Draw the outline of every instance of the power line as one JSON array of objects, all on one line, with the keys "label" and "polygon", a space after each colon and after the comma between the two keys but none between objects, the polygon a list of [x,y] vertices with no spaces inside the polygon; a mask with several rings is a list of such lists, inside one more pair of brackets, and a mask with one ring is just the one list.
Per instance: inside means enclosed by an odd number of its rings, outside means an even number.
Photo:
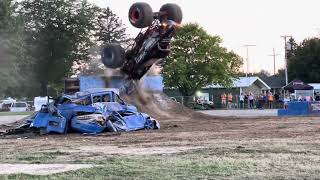
[{"label": "power line", "polygon": [[273,54],[268,56],[273,56],[273,60],[274,72],[274,76],[276,73],[276,67],[275,66],[276,56],[277,56],[281,54],[276,54],[275,52],[275,48],[273,48]]},{"label": "power line", "polygon": [[246,66],[247,64],[246,73],[246,78],[248,76],[249,68],[249,47],[252,47],[257,45],[249,44],[245,44],[244,47],[246,47]]},{"label": "power line", "polygon": [[288,79],[287,64],[288,64],[287,61],[287,47],[288,49],[287,44],[287,39],[288,37],[291,38],[293,37],[290,35],[285,35],[280,37],[284,38],[285,44],[284,48],[285,52],[285,74],[286,86],[288,83]]}]

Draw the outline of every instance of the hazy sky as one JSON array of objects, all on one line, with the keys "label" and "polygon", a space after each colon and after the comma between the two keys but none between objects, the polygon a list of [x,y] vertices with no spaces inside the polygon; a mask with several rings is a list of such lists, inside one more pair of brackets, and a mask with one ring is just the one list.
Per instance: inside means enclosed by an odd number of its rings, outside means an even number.
[{"label": "hazy sky", "polygon": [[[306,38],[320,35],[320,0],[161,0],[144,0],[143,2],[149,3],[154,11],[158,11],[162,5],[169,2],[178,4],[182,8],[183,14],[183,23],[194,22],[198,23],[209,33],[213,35],[219,35],[223,40],[223,46],[234,51],[246,60],[246,51],[245,44],[253,44],[257,46],[249,48],[249,71],[259,71],[264,68],[273,74],[273,56],[267,56],[272,54],[272,49],[275,48],[277,53],[281,55],[276,57],[276,68],[284,68],[284,40],[279,36],[286,35],[291,35],[299,42]],[[131,4],[138,1],[128,0],[88,0],[102,7],[110,7],[112,11],[118,15],[127,27],[131,36],[135,36],[140,31],[129,24],[128,17],[128,11]]]}]

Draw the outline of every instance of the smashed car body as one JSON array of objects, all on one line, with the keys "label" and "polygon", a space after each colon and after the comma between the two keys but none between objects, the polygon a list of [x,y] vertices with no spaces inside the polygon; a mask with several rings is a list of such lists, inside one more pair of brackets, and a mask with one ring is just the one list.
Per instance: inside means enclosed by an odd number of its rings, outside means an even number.
[{"label": "smashed car body", "polygon": [[104,89],[93,89],[82,92],[78,92],[72,95],[63,95],[53,102],[42,106],[41,110],[31,118],[28,121],[24,128],[40,129],[48,133],[65,133],[70,132],[89,133],[93,134],[105,132],[124,132],[145,129],[159,129],[160,127],[159,123],[148,115],[147,114],[138,112],[136,107],[125,103],[120,97],[116,89],[102,88]]}]

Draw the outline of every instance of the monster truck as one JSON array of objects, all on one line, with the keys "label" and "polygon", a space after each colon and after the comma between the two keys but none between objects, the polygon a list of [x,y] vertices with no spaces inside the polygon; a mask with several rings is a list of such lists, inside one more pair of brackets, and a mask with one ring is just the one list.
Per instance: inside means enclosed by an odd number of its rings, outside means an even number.
[{"label": "monster truck", "polygon": [[159,60],[164,58],[170,53],[170,43],[172,38],[175,34],[182,20],[182,11],[178,5],[169,3],[162,6],[159,12],[153,12],[149,4],[138,2],[140,3],[135,3],[130,7],[128,15],[130,23],[135,27],[142,29],[135,39],[133,44],[126,51],[119,44],[111,43],[106,45],[102,51],[101,55],[103,64],[109,68],[120,68],[120,71],[126,75],[126,79],[134,80],[138,80],[143,77],[153,64]]}]

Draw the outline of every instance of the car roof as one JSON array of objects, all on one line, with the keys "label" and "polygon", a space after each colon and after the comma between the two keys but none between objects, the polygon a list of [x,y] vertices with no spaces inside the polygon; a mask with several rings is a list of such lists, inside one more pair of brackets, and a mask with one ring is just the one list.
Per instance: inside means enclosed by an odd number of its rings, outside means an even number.
[{"label": "car roof", "polygon": [[115,88],[91,88],[93,89],[89,89],[83,92],[91,94],[103,93],[108,92],[113,92],[117,94],[119,94],[119,89]]},{"label": "car roof", "polygon": [[119,89],[113,88],[92,88],[94,89],[89,89],[85,91],[76,92],[75,94],[70,95],[64,94],[63,96],[64,98],[73,99],[82,99],[86,98],[91,95],[93,94],[96,95],[101,95],[113,92],[114,93],[119,95]]}]

